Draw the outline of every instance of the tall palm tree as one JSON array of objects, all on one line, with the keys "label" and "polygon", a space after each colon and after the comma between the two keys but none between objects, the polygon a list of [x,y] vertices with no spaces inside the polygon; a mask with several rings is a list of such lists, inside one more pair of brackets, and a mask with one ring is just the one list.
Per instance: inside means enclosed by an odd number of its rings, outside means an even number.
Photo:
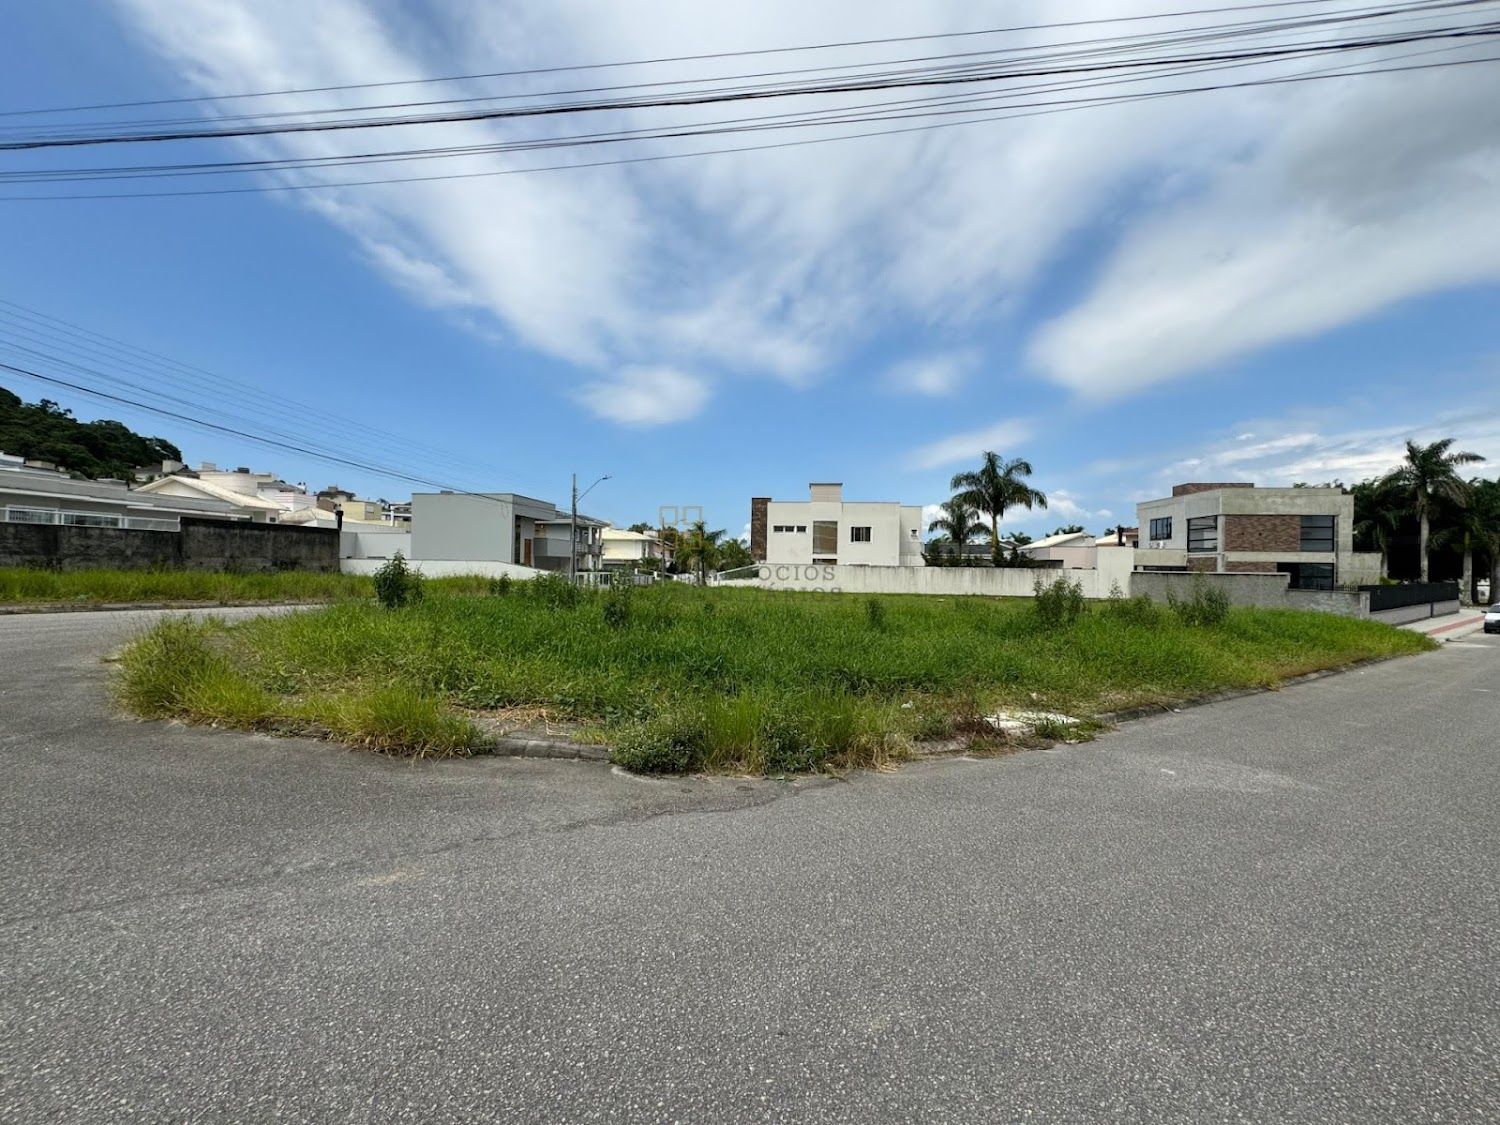
[{"label": "tall palm tree", "polygon": [[957,562],[963,562],[964,546],[978,539],[989,537],[991,533],[978,519],[978,513],[974,507],[956,496],[940,506],[944,514],[930,522],[927,531],[940,533],[941,541],[954,545]]},{"label": "tall palm tree", "polygon": [[1490,603],[1497,601],[1495,578],[1500,574],[1500,482],[1475,478],[1469,482],[1468,506],[1447,514],[1446,526],[1432,535],[1433,546],[1454,546],[1462,553],[1463,565],[1460,586],[1460,598],[1466,605],[1472,601],[1475,587],[1475,559],[1477,553],[1488,560],[1490,572]]},{"label": "tall palm tree", "polygon": [[1400,526],[1407,513],[1401,491],[1382,480],[1371,480],[1356,484],[1352,489],[1355,514],[1352,531],[1358,551],[1373,548],[1380,553],[1382,577],[1390,575],[1389,560],[1390,550],[1400,530]]},{"label": "tall palm tree", "polygon": [[1033,470],[1029,462],[1020,458],[1003,461],[993,451],[985,451],[979,469],[953,475],[950,486],[964,503],[990,517],[992,561],[995,566],[1001,565],[999,523],[1008,509],[1019,507],[1031,508],[1047,508],[1047,500],[1044,494],[1028,485],[1022,478],[1030,476]]},{"label": "tall palm tree", "polygon": [[1449,452],[1454,439],[1448,438],[1422,446],[1409,439],[1406,443],[1406,457],[1402,464],[1385,477],[1382,482],[1400,490],[1407,498],[1411,512],[1417,516],[1419,523],[1420,577],[1424,583],[1430,578],[1428,553],[1431,511],[1435,503],[1446,501],[1460,508],[1467,506],[1470,486],[1456,473],[1459,466],[1484,461],[1483,456],[1470,452]]},{"label": "tall palm tree", "polygon": [[711,569],[717,569],[720,553],[720,541],[725,534],[724,529],[708,530],[704,521],[700,520],[691,524],[678,538],[676,557],[679,564],[691,567],[697,573],[699,586],[706,584],[706,574]]}]

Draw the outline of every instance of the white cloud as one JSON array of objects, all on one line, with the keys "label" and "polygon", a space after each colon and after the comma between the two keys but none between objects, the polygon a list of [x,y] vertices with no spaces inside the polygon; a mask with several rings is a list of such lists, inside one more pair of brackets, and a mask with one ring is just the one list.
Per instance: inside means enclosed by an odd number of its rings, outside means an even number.
[{"label": "white cloud", "polygon": [[1106,263],[1089,295],[1041,329],[1031,343],[1031,358],[1051,379],[1088,395],[1119,395],[1164,380],[1205,371],[1274,344],[1313,336],[1361,319],[1407,298],[1500,278],[1500,68],[1473,66],[1453,70],[1284,89],[1259,99],[1266,113],[1238,123],[1244,155],[1215,169],[1201,192],[1135,224]]},{"label": "white cloud", "polygon": [[947,396],[957,390],[979,363],[980,355],[971,349],[955,352],[941,353],[903,361],[887,371],[883,382],[890,389],[898,392],[933,396]]},{"label": "white cloud", "polygon": [[683,372],[667,368],[634,368],[623,371],[612,379],[588,383],[577,392],[578,399],[598,416],[627,425],[655,425],[682,421],[697,415],[707,401],[708,391],[702,380]]},{"label": "white cloud", "polygon": [[[582,367],[580,382],[622,367],[682,369],[810,382],[884,332],[908,328],[962,343],[1022,307],[1079,232],[1129,228],[1088,293],[1033,339],[1031,355],[1044,375],[1085,393],[1121,393],[1355,320],[1400,299],[1500,275],[1500,68],[1474,66],[1446,72],[1231,92],[809,147],[583,170],[307,192],[285,197],[339,227],[374,268],[426,303],[460,311],[465,324],[492,318],[508,339]],[[382,77],[484,71],[847,39],[973,29],[974,7],[959,0],[713,5],[676,0],[614,5],[571,0],[525,6],[430,0],[422,15],[372,0],[114,0],[192,91],[214,94],[363,82]],[[482,154],[415,165],[378,165],[380,175],[487,173],[558,162],[555,156]],[[478,144],[568,132],[564,125],[437,125],[420,130],[421,145]],[[353,131],[247,141],[257,155],[335,155],[369,148],[371,137]],[[612,114],[618,127],[700,122],[731,115],[723,106]],[[912,391],[946,393],[962,373],[930,366],[906,373]],[[359,103],[371,90],[282,99],[282,110]],[[1055,20],[1056,5],[1031,0],[1006,7],[1006,23]],[[734,73],[758,62],[675,64],[670,77]],[[1099,15],[1161,11],[1155,0],[1117,0],[1085,9]],[[630,152],[653,155],[716,147],[717,141],[656,142]],[[610,70],[611,84],[661,80],[662,67]],[[555,90],[571,80],[557,74],[509,83],[506,89]],[[473,84],[420,86],[423,98],[474,96]],[[900,47],[848,49],[839,61],[899,57]],[[1122,208],[1145,198],[1155,213],[1140,222]]]},{"label": "white cloud", "polygon": [[931,469],[966,461],[978,461],[983,452],[993,450],[1003,453],[1004,448],[1022,442],[1030,435],[1031,429],[1028,423],[1012,420],[979,429],[958,433],[911,450],[905,459],[908,467],[916,469]]}]

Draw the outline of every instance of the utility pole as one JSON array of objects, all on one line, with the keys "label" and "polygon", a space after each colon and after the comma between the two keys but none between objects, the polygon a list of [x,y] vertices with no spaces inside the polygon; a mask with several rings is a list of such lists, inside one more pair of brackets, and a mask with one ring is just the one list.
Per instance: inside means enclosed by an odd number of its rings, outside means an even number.
[{"label": "utility pole", "polygon": [[600,483],[611,478],[608,474],[601,476],[580,493],[577,484],[577,475],[575,471],[571,479],[570,534],[570,553],[569,570],[570,580],[576,584],[578,547],[577,538],[577,511],[578,501]]}]

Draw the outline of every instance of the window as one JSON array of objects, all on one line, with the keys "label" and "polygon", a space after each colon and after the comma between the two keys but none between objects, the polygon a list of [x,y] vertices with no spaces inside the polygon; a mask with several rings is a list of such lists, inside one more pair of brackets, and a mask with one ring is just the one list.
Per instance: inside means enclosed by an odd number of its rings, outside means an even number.
[{"label": "window", "polygon": [[1300,527],[1300,550],[1306,552],[1321,552],[1332,553],[1336,551],[1335,538],[1335,516],[1329,515],[1301,516]]},{"label": "window", "polygon": [[1332,590],[1334,586],[1334,565],[1327,563],[1278,563],[1276,567],[1277,571],[1291,575],[1288,589],[1313,590]]},{"label": "window", "polygon": [[836,555],[838,548],[838,521],[812,521],[812,534],[813,538],[812,549],[814,554],[819,556]]},{"label": "window", "polygon": [[797,525],[795,528],[795,532],[798,534],[807,534],[807,525]]},{"label": "window", "polygon": [[1153,541],[1167,540],[1172,537],[1173,525],[1172,517],[1151,518],[1149,526],[1149,538]]},{"label": "window", "polygon": [[850,526],[850,542],[855,543],[868,543],[872,541],[871,533],[873,529],[869,526]]},{"label": "window", "polygon": [[1188,552],[1216,552],[1218,548],[1218,535],[1217,516],[1191,517],[1187,522]]}]

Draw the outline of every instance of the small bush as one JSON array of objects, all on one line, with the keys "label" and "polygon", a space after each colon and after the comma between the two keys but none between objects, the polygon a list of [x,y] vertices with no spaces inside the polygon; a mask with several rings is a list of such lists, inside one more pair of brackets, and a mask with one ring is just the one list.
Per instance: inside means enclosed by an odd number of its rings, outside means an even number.
[{"label": "small bush", "polygon": [[421,575],[409,568],[402,554],[398,551],[374,574],[374,585],[377,598],[386,609],[397,609],[421,601],[423,594]]},{"label": "small bush", "polygon": [[869,627],[877,631],[884,631],[886,624],[886,607],[878,598],[867,598],[865,604],[866,620]]},{"label": "small bush", "polygon": [[1159,619],[1158,608],[1147,595],[1141,594],[1129,599],[1125,596],[1118,583],[1113,583],[1110,594],[1103,607],[1104,614],[1115,623],[1123,625],[1148,626],[1155,624]]},{"label": "small bush", "polygon": [[818,769],[827,757],[826,751],[813,747],[807,735],[795,721],[787,716],[773,713],[765,715],[756,734],[756,743],[761,755],[763,771],[766,775],[809,772]]},{"label": "small bush", "polygon": [[1034,612],[1043,627],[1049,629],[1067,628],[1075,624],[1084,609],[1084,600],[1081,582],[1060,578],[1047,585],[1039,576],[1034,583]]},{"label": "small bush", "polygon": [[497,577],[491,577],[487,584],[487,590],[490,596],[504,597],[510,595],[513,585],[513,579],[508,575],[503,574]]},{"label": "small bush", "polygon": [[553,609],[565,609],[577,606],[583,598],[583,591],[565,576],[557,573],[549,573],[531,580],[528,585],[528,594],[539,602]]},{"label": "small bush", "polygon": [[1228,619],[1230,604],[1228,596],[1224,590],[1210,585],[1200,577],[1195,580],[1191,593],[1187,599],[1177,599],[1169,589],[1168,604],[1170,609],[1185,626],[1208,627],[1220,625]]},{"label": "small bush", "polygon": [[613,587],[605,597],[603,607],[603,619],[606,626],[611,629],[623,629],[629,624],[631,604],[628,587]]},{"label": "small bush", "polygon": [[701,719],[684,713],[673,713],[631,728],[620,737],[611,755],[611,761],[632,772],[654,775],[682,774],[692,772],[700,768],[704,752],[705,734]]}]

